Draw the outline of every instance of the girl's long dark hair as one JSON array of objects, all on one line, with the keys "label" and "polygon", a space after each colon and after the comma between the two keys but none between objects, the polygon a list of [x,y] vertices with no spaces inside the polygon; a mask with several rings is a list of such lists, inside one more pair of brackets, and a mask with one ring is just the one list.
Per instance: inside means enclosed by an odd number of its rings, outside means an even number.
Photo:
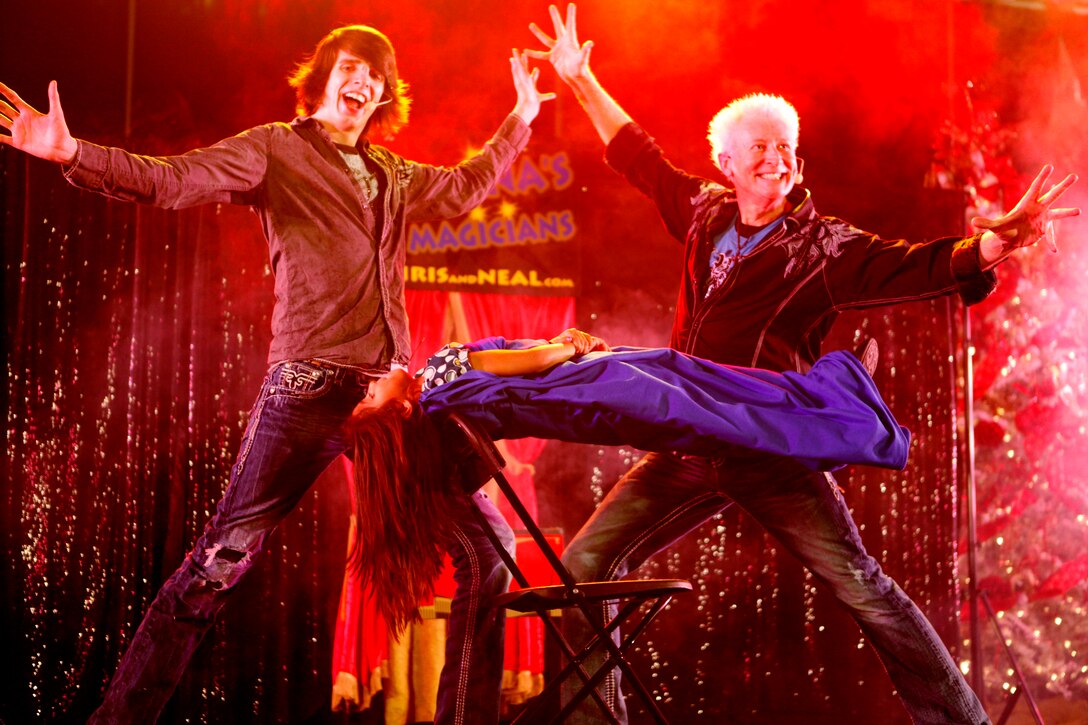
[{"label": "girl's long dark hair", "polygon": [[433,597],[433,585],[443,569],[444,555],[455,531],[455,512],[465,510],[466,495],[460,491],[454,471],[445,464],[438,430],[417,405],[406,419],[401,403],[393,401],[383,406],[354,415],[347,427],[354,444],[354,471],[356,536],[349,554],[349,562],[364,584],[369,584],[384,618],[398,633],[419,617],[419,605]]}]

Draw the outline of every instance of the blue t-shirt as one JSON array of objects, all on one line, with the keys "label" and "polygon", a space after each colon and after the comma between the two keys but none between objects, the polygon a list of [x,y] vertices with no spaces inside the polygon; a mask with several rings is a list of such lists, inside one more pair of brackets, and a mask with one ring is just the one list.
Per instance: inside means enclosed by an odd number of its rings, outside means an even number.
[{"label": "blue t-shirt", "polygon": [[725,282],[739,260],[753,251],[780,223],[785,216],[782,216],[760,228],[754,233],[747,236],[739,236],[736,220],[716,239],[710,257],[710,271],[707,282],[706,297],[708,297]]}]

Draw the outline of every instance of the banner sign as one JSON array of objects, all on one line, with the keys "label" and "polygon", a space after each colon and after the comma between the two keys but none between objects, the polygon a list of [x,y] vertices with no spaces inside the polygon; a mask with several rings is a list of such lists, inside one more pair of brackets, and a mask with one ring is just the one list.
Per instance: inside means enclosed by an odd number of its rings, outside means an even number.
[{"label": "banner sign", "polygon": [[571,203],[577,191],[573,186],[574,176],[568,153],[561,152],[553,154],[521,155],[499,182],[485,202],[464,216],[438,223],[413,224],[409,228],[405,279],[409,289],[556,296],[575,296],[579,294],[581,269],[576,216]]}]

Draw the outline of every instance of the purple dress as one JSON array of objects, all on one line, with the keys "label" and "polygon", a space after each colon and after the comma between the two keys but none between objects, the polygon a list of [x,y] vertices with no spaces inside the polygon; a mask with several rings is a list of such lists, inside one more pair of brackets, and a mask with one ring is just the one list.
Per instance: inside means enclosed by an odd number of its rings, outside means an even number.
[{"label": "purple dress", "polygon": [[421,405],[428,415],[457,411],[483,426],[493,438],[535,437],[604,445],[626,445],[648,451],[668,451],[713,456],[730,444],[791,457],[813,470],[833,470],[849,464],[865,464],[901,470],[907,461],[910,433],[898,424],[860,362],[850,353],[839,351],[821,357],[807,374],[719,365],[666,348],[616,348],[611,352],[589,353],[537,374],[503,377],[470,368],[467,352],[491,349],[523,349],[540,341],[511,341],[492,336],[463,346],[453,343],[432,357],[420,373],[425,379]]}]

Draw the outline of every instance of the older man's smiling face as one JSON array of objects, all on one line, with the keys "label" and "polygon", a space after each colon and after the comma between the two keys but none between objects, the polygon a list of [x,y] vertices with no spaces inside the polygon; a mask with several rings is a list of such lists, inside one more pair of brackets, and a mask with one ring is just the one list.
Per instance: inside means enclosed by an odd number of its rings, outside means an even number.
[{"label": "older man's smiling face", "polygon": [[719,163],[723,172],[733,185],[740,201],[757,200],[764,202],[782,201],[793,188],[798,167],[796,153],[797,140],[786,122],[773,116],[760,113],[751,113],[739,119],[734,129],[729,148],[720,154]]}]

